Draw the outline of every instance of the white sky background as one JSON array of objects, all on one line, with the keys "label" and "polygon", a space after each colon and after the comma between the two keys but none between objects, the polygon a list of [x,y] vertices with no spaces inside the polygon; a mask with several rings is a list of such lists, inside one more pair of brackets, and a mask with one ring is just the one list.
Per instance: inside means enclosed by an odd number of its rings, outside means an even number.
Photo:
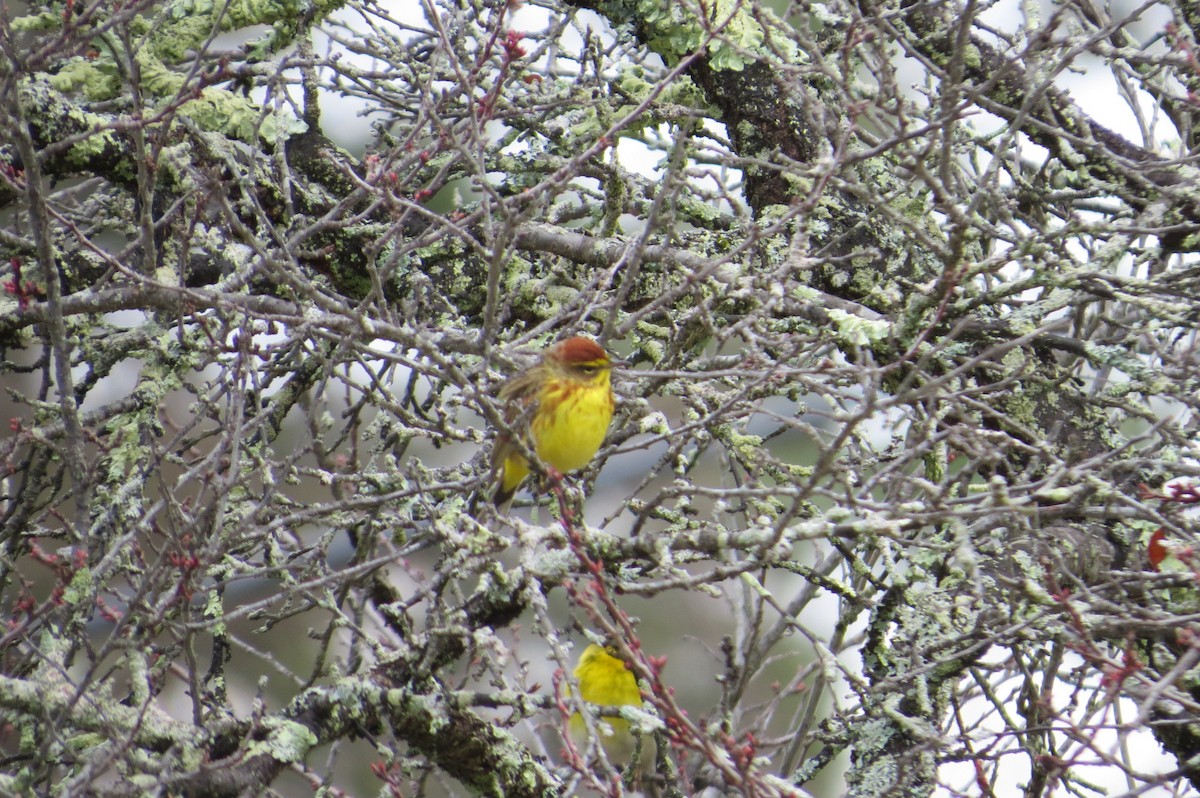
[{"label": "white sky background", "polygon": [[[1134,114],[1120,94],[1112,74],[1099,59],[1078,62],[1086,66],[1083,72],[1064,72],[1058,76],[1057,85],[1067,89],[1086,114],[1137,144],[1145,143]],[[358,153],[374,139],[368,119],[360,114],[366,106],[358,99],[328,95],[322,98],[326,134],[343,146]],[[1163,754],[1150,733],[1120,734],[1113,730],[1103,732],[1096,742],[1114,759],[1134,762],[1144,773],[1167,772],[1175,767],[1174,757]],[[1005,0],[995,3],[981,18],[997,28],[1008,30],[1041,24],[1055,11],[1050,4]],[[1104,763],[1093,753],[1084,753],[1083,761],[1097,761],[1098,767],[1081,767],[1079,774],[1096,781],[1098,795],[1123,796],[1130,787],[1117,769]],[[1008,757],[998,780],[990,785],[999,798],[1018,796],[1029,773],[1027,760],[1019,755]],[[662,154],[650,151],[638,142],[622,140],[616,152],[624,168],[650,176]],[[1144,43],[1163,31],[1170,18],[1168,10],[1155,6],[1141,13],[1141,22],[1130,29],[1137,40]],[[510,29],[534,35],[549,23],[546,10],[525,4],[510,17]],[[946,766],[942,772],[946,782],[969,796],[980,794],[971,764]],[[382,4],[400,19],[413,24],[424,23],[423,3],[407,0],[396,0]],[[995,742],[994,734],[1004,734],[994,718],[974,731],[980,749]],[[1137,717],[1133,703],[1126,700],[1107,709],[1110,724]],[[981,698],[967,705],[964,714],[969,724],[991,712],[992,707]],[[1168,122],[1160,119],[1153,136],[1160,143],[1178,139]],[[983,130],[1001,125],[1001,120],[981,113],[971,120]],[[1121,17],[1136,7],[1132,2],[1113,3],[1113,17]],[[1136,793],[1151,798],[1164,798],[1172,793],[1162,787]],[[1074,714],[1081,721],[1095,718],[1084,700]],[[1071,697],[1065,685],[1054,695],[1064,703]],[[607,30],[600,18],[592,14],[594,31]],[[1027,155],[1036,159],[1045,154],[1031,146]],[[881,442],[893,432],[880,425]],[[568,32],[578,46],[582,41],[573,30]],[[921,80],[919,72],[914,68],[910,82]],[[830,620],[836,615],[836,609],[828,604]],[[326,44],[317,38],[318,52],[322,52]],[[997,685],[999,695],[1006,695],[1005,685]],[[1131,755],[1121,751],[1127,745]],[[543,683],[549,683],[549,670]]]}]

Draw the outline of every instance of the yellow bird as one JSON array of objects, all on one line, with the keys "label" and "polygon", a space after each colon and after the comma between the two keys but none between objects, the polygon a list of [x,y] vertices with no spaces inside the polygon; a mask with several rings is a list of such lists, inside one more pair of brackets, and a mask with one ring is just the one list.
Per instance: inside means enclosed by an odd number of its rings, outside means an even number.
[{"label": "yellow bird", "polygon": [[[643,706],[643,701],[635,677],[622,660],[615,656],[612,650],[590,643],[581,655],[574,672],[583,700],[602,707]],[[638,737],[642,738],[638,755],[639,771],[649,773],[654,765],[656,746],[652,736],[635,734],[625,718],[606,716],[594,716],[594,726],[609,763],[623,769],[631,763],[638,748]],[[577,712],[568,719],[568,732],[573,743],[582,750],[586,750],[589,742],[588,728],[584,718]]]},{"label": "yellow bird", "polygon": [[[534,366],[508,380],[501,388],[499,397],[505,405],[505,419],[545,464],[561,473],[568,473],[586,467],[604,441],[613,414],[614,404],[610,375],[615,362],[600,345],[586,338],[572,337],[551,346]],[[492,498],[497,507],[509,501],[530,472],[530,465],[508,433],[497,438],[491,457],[492,480],[497,485]]]}]

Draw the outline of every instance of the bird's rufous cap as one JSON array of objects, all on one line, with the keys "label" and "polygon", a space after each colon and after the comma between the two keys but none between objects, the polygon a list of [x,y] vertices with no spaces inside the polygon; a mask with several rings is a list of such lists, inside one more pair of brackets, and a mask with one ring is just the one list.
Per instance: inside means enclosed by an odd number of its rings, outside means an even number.
[{"label": "bird's rufous cap", "polygon": [[600,361],[610,361],[611,359],[607,352],[597,343],[589,339],[581,337],[572,337],[555,344],[553,348],[553,356],[565,364],[579,364]]}]

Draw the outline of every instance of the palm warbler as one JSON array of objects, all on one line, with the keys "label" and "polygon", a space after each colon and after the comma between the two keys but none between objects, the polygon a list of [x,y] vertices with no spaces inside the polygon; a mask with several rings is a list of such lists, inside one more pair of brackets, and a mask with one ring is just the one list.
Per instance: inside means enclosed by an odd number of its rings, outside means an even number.
[{"label": "palm warbler", "polygon": [[[499,397],[505,404],[505,419],[544,464],[563,474],[580,469],[591,461],[604,439],[613,414],[614,402],[609,374],[614,362],[601,346],[586,338],[573,337],[556,344],[546,350],[539,362],[526,371],[511,378],[500,390]],[[500,434],[491,455],[491,474],[496,486],[492,499],[498,507],[509,501],[530,472],[530,465],[510,435]]]},{"label": "palm warbler", "polygon": [[[643,702],[635,677],[623,661],[601,646],[590,643],[582,653],[574,671],[582,699],[590,703],[607,707],[633,706],[641,707]],[[656,747],[652,737],[635,734],[628,721],[619,717],[603,716],[594,718],[594,725],[609,764],[623,768],[632,762],[638,747],[638,738],[641,737],[641,749],[638,755],[639,770],[645,774],[653,768]],[[580,713],[575,713],[568,719],[568,731],[573,742],[580,748],[585,748],[589,740],[587,725]]]}]

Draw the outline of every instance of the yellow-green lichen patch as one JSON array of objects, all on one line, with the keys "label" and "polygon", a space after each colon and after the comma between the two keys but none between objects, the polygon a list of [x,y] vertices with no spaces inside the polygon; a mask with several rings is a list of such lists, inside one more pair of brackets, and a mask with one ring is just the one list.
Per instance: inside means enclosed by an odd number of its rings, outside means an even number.
[{"label": "yellow-green lichen patch", "polygon": [[307,727],[297,722],[280,718],[266,717],[262,722],[268,733],[265,739],[253,741],[247,747],[247,756],[266,755],[277,761],[289,763],[302,762],[309,750],[319,742],[314,733]]},{"label": "yellow-green lichen patch", "polygon": [[866,347],[879,342],[885,340],[890,329],[890,325],[887,321],[879,320],[868,320],[839,309],[832,309],[827,312],[835,325],[835,333],[840,341],[847,345],[859,347]]},{"label": "yellow-green lichen patch", "polygon": [[611,19],[636,21],[649,31],[648,45],[671,64],[699,50],[705,50],[712,69],[739,71],[758,59],[778,53],[789,62],[796,59],[798,51],[793,41],[780,33],[787,28],[768,10],[761,7],[753,8],[740,0],[717,0],[706,7],[707,19],[700,20],[689,6],[657,0],[611,0],[600,8]]}]

